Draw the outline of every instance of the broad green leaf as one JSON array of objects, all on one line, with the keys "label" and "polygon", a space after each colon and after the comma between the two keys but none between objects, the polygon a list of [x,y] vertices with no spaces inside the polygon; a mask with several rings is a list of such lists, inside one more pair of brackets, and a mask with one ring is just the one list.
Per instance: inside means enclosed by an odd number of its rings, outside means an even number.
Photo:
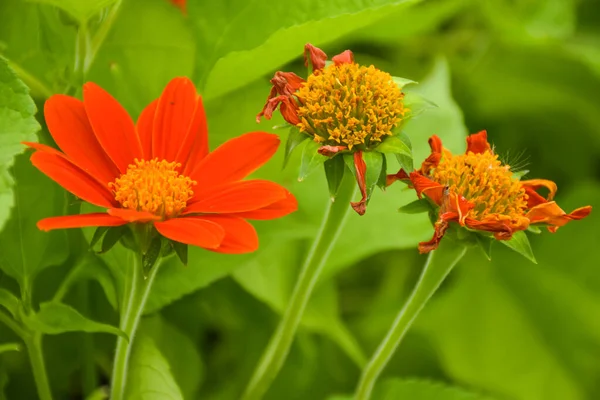
[{"label": "broad green leaf", "polygon": [[325,173],[331,198],[331,199],[335,199],[336,196],[344,175],[346,171],[346,168],[343,157],[337,156],[325,161],[324,166]]},{"label": "broad green leaf", "polygon": [[82,24],[97,14],[105,8],[117,2],[117,0],[87,0],[83,1],[79,0],[28,0],[26,1],[37,3],[46,4],[60,8],[69,14]]},{"label": "broad green leaf", "polygon": [[428,199],[418,199],[399,208],[399,213],[412,214],[416,214],[431,211],[432,207]]},{"label": "broad green leaf", "polygon": [[410,148],[407,144],[403,142],[401,138],[397,136],[390,136],[383,140],[381,144],[377,146],[374,150],[378,152],[385,153],[390,153],[404,155],[412,158],[412,153]]},{"label": "broad green leaf", "polygon": [[184,400],[183,395],[174,378],[172,373],[172,369],[165,357],[158,348],[155,339],[141,331],[136,337],[134,346],[130,361],[130,366],[125,398],[129,400],[145,400],[150,398],[154,400]]},{"label": "broad green leaf", "polygon": [[[126,0],[120,7],[118,16],[99,52],[88,76],[88,80],[96,82],[121,102],[134,117],[154,99],[158,97],[169,80],[177,76],[191,76],[193,70],[196,44],[193,39],[189,25],[179,9],[168,1]],[[143,9],[143,18],[139,17]]]},{"label": "broad green leaf", "polygon": [[298,175],[298,180],[300,181],[304,180],[307,176],[319,168],[329,158],[318,153],[318,149],[322,146],[320,144],[315,142],[311,140],[312,141],[307,141],[303,148],[301,159],[300,167]]},{"label": "broad green leaf", "polygon": [[[289,3],[265,2],[254,3],[250,6],[241,0],[236,0],[231,3],[214,2],[209,4],[194,2],[188,4],[190,17],[194,23],[199,47],[196,73],[200,78],[208,98],[218,97],[241,87],[267,74],[272,74],[274,70],[291,61],[301,59],[304,45],[308,42],[321,46],[342,37],[351,32],[374,23],[385,16],[390,12],[414,2],[405,0],[379,0],[371,1],[359,0],[337,3],[323,3],[316,0]],[[253,24],[253,30],[244,29],[250,20]]]},{"label": "broad green leaf", "polygon": [[514,233],[512,238],[509,240],[504,240],[499,242],[501,243],[517,252],[525,257],[534,263],[537,263],[527,236],[524,231],[519,231]]},{"label": "broad green leaf", "polygon": [[424,380],[405,380],[397,378],[393,378],[382,382],[373,397],[373,400],[396,400],[400,399],[421,400],[492,400],[492,397],[486,396],[455,386],[450,386],[444,383]]},{"label": "broad green leaf", "polygon": [[21,351],[22,347],[19,343],[4,343],[0,344],[0,355],[5,352],[12,351]]},{"label": "broad green leaf", "polygon": [[32,329],[47,334],[53,335],[68,332],[80,331],[87,332],[102,332],[121,336],[127,339],[126,334],[116,327],[106,324],[96,322],[89,319],[80,314],[77,310],[65,304],[54,302],[46,302],[40,304],[40,310],[35,314],[27,318],[24,322]]},{"label": "broad green leaf", "polygon": [[14,157],[25,149],[21,141],[36,141],[35,133],[39,131],[40,127],[34,116],[37,110],[35,105],[29,94],[29,90],[17,76],[15,72],[10,68],[6,59],[0,56],[0,232],[9,218],[10,212],[14,205],[13,190],[14,180],[9,171],[14,162]]},{"label": "broad green leaf", "polygon": [[186,399],[194,399],[198,398],[198,394],[204,373],[202,361],[196,343],[173,325],[158,315],[143,319],[140,328],[140,332],[144,332],[153,339],[157,348],[169,364],[172,376]]},{"label": "broad green leaf", "polygon": [[296,147],[306,140],[310,137],[308,135],[302,132],[296,127],[289,128],[289,133],[286,141],[283,168],[285,168],[289,160],[291,154]]},{"label": "broad green leaf", "polygon": [[14,318],[17,315],[20,304],[19,299],[12,293],[6,289],[0,287],[0,305],[6,308]]},{"label": "broad green leaf", "polygon": [[13,171],[17,181],[14,188],[15,206],[11,218],[0,233],[0,268],[19,282],[23,291],[30,290],[33,279],[41,270],[49,266],[60,264],[67,256],[68,252],[65,231],[42,232],[37,228],[36,223],[43,218],[62,215],[64,211],[65,195],[63,189],[57,185],[32,166],[27,156],[23,155],[17,158]]}]

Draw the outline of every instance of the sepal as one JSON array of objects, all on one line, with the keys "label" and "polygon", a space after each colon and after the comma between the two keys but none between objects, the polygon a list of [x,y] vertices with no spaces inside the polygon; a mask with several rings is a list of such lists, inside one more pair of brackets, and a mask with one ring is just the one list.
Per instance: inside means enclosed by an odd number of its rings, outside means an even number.
[{"label": "sepal", "polygon": [[284,157],[283,168],[285,168],[287,164],[292,153],[297,147],[299,145],[309,138],[307,134],[300,132],[299,128],[293,126],[290,130],[286,141]]},{"label": "sepal", "polygon": [[401,213],[410,214],[415,214],[434,211],[434,208],[428,199],[424,198],[416,200],[401,207],[397,210]]},{"label": "sepal", "polygon": [[408,110],[404,117],[402,123],[403,124],[409,120],[418,116],[427,110],[439,107],[435,103],[429,100],[420,94],[412,91],[407,91],[409,92],[405,92],[404,101],[404,107]]},{"label": "sepal", "polygon": [[398,88],[402,90],[405,86],[412,84],[418,84],[418,82],[405,78],[402,77],[392,76],[392,80],[395,82],[398,87]]},{"label": "sepal", "polygon": [[321,155],[318,151],[321,145],[312,140],[307,142],[303,149],[300,166],[298,178],[299,182],[300,181],[304,180],[307,176],[313,172],[327,161],[328,157]]},{"label": "sepal", "polygon": [[324,166],[325,174],[328,184],[329,191],[332,201],[336,198],[338,190],[343,179],[346,168],[343,157],[334,157],[325,161]]},{"label": "sepal", "polygon": [[510,240],[502,240],[499,242],[515,251],[534,263],[537,264],[537,261],[533,253],[528,237],[524,231],[516,231]]}]

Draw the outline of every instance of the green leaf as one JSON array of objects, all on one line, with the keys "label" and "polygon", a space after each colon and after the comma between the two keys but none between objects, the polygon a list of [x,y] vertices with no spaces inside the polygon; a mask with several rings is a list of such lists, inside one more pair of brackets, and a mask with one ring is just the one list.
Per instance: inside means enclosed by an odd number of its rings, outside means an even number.
[{"label": "green leaf", "polygon": [[90,248],[93,248],[99,241],[99,240],[103,238],[110,228],[111,227],[97,227],[90,242]]},{"label": "green leaf", "polygon": [[306,144],[303,148],[300,167],[299,171],[298,180],[300,181],[304,180],[307,176],[316,170],[329,158],[318,153],[318,149],[322,146],[321,145],[311,140],[306,142]]},{"label": "green leaf", "polygon": [[284,159],[283,168],[285,168],[289,160],[290,155],[296,147],[309,138],[307,134],[300,132],[299,128],[295,127],[290,128],[286,143]]},{"label": "green leaf", "polygon": [[173,248],[179,259],[184,266],[188,266],[188,245],[180,242],[172,241],[171,242]]},{"label": "green leaf", "polygon": [[105,8],[117,2],[117,0],[87,0],[83,1],[79,0],[27,0],[27,1],[36,3],[52,5],[65,11],[81,23],[84,23]]},{"label": "green leaf", "polygon": [[20,143],[24,141],[36,141],[35,133],[39,131],[40,127],[34,116],[37,110],[35,105],[29,94],[29,90],[17,76],[15,72],[10,68],[6,59],[0,56],[0,232],[4,226],[9,216],[10,211],[14,205],[13,190],[14,180],[9,171],[14,162],[14,157],[23,152],[24,146]]},{"label": "green leaf", "polygon": [[36,223],[43,218],[64,214],[64,207],[65,195],[62,189],[32,166],[27,156],[19,156],[16,161],[13,172],[17,180],[17,184],[14,189],[15,201],[15,208],[13,214],[0,234],[0,268],[18,281],[24,291],[31,291],[31,284],[35,276],[43,269],[49,266],[59,264],[66,259],[68,252],[65,231],[42,232],[37,228]]},{"label": "green leaf", "polygon": [[416,214],[431,211],[432,207],[428,199],[422,198],[423,199],[418,199],[399,208],[399,213],[412,214]]},{"label": "green leaf", "polygon": [[495,240],[495,239],[481,235],[476,233],[475,236],[478,246],[489,261],[490,260],[492,259],[491,255],[492,251],[492,246]]},{"label": "green leaf", "polygon": [[0,287],[0,305],[6,308],[14,318],[17,315],[20,304],[19,299],[12,293],[6,289]]},{"label": "green leaf", "polygon": [[[392,1],[386,0],[358,0],[350,2],[329,2],[325,3],[314,0],[281,3],[273,2],[259,2],[249,7],[244,0],[235,0],[230,3],[213,2],[209,4],[194,2],[188,3],[190,19],[194,22],[198,45],[196,74],[201,78],[207,98],[219,97],[273,72],[277,68],[293,60],[300,60],[305,43],[324,45],[344,36],[351,32],[374,23],[385,16],[392,10],[407,6],[413,1],[401,0]],[[244,29],[248,21],[253,21],[253,30]]]},{"label": "green leaf", "polygon": [[330,195],[332,200],[337,196],[338,190],[343,178],[346,168],[343,157],[337,156],[325,161],[324,166],[325,174],[327,181]]},{"label": "green leaf", "polygon": [[24,322],[30,328],[39,332],[52,335],[68,332],[80,331],[87,332],[102,332],[120,336],[126,339],[128,339],[125,333],[116,327],[106,324],[95,322],[83,316],[76,310],[65,304],[53,302],[40,303],[40,309],[37,313],[26,318]]},{"label": "green leaf", "polygon": [[412,158],[412,153],[410,147],[403,141],[401,137],[397,136],[389,136],[382,141],[382,143],[375,147],[374,151],[385,153],[390,153],[402,155]]},{"label": "green leaf", "polygon": [[404,86],[411,84],[417,84],[418,82],[411,80],[406,78],[393,76],[393,80],[401,90],[402,88],[403,90]]},{"label": "green leaf", "polygon": [[395,400],[399,399],[422,400],[492,400],[492,397],[486,396],[469,391],[460,387],[450,386],[440,382],[413,379],[407,380],[396,378],[392,378],[382,382],[372,400]]},{"label": "green leaf", "polygon": [[522,255],[537,265],[537,262],[533,253],[528,237],[524,231],[515,232],[510,240],[503,240],[499,242],[512,249],[518,253]]},{"label": "green leaf", "polygon": [[0,354],[10,351],[21,351],[21,345],[18,343],[2,343],[4,344],[0,344]]},{"label": "green leaf", "polygon": [[380,180],[384,164],[384,154],[377,152],[374,151],[370,152],[363,152],[362,155],[364,161],[366,165],[366,172],[365,176],[367,192],[367,199],[370,199],[373,190],[377,184]]},{"label": "green leaf", "polygon": [[165,357],[158,348],[154,339],[142,331],[136,338],[133,350],[131,357],[125,398],[129,400],[144,400],[150,398],[158,400],[184,400],[183,395],[172,374],[172,370],[168,362]]}]

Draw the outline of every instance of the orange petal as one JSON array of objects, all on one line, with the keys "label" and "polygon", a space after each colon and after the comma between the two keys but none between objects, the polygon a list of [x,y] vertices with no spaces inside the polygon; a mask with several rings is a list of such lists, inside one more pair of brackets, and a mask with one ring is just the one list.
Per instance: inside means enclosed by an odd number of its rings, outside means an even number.
[{"label": "orange petal", "polygon": [[146,211],[139,211],[121,208],[112,208],[107,210],[108,214],[122,219],[127,222],[137,222],[142,223],[159,220],[162,219],[158,216]]},{"label": "orange petal", "polygon": [[197,199],[202,190],[210,191],[213,187],[242,179],[257,169],[269,160],[278,148],[280,141],[278,135],[261,132],[252,132],[237,137],[226,142],[205,157],[188,176],[197,183],[193,200]]},{"label": "orange petal", "polygon": [[325,52],[319,48],[316,47],[309,43],[306,43],[304,50],[304,58],[305,66],[308,67],[310,62],[313,68],[313,72],[323,69],[325,67],[325,63],[327,59],[327,56]]},{"label": "orange petal", "polygon": [[466,153],[471,152],[476,154],[483,153],[491,148],[487,140],[487,131],[483,130],[475,134],[469,135],[467,138],[467,148]]},{"label": "orange petal", "polygon": [[206,116],[202,99],[199,95],[197,99],[193,117],[187,131],[186,137],[175,160],[183,165],[184,175],[200,162],[209,153],[208,136],[208,129]]},{"label": "orange petal", "polygon": [[431,153],[424,161],[421,166],[420,172],[425,175],[429,175],[430,170],[437,167],[442,157],[443,151],[442,141],[437,135],[433,135],[428,141],[431,149]]},{"label": "orange petal", "polygon": [[89,213],[91,214],[71,215],[46,218],[38,221],[37,226],[41,231],[48,231],[56,229],[62,229],[96,226],[118,226],[126,224],[127,222],[120,218],[109,215],[105,213]]},{"label": "orange petal", "polygon": [[142,146],[144,157],[144,159],[148,160],[152,158],[152,140],[154,121],[156,110],[158,103],[158,99],[156,99],[146,106],[138,118],[136,125],[136,131]]},{"label": "orange petal", "polygon": [[225,236],[218,248],[211,250],[216,252],[230,254],[239,254],[252,252],[257,250],[259,243],[257,234],[253,226],[242,218],[233,216],[217,215],[212,216],[202,216],[203,219],[213,222],[221,226],[225,232]]},{"label": "orange petal", "polygon": [[488,232],[492,232],[497,240],[509,240],[515,232],[527,229],[529,225],[529,220],[525,217],[514,220],[498,214],[492,214],[481,220],[476,220],[472,218],[466,218],[465,223],[466,226],[472,229],[484,231]]},{"label": "orange petal", "polygon": [[401,169],[395,174],[388,174],[386,178],[386,186],[389,186],[395,182],[399,180],[401,181],[405,181],[410,180],[409,175],[402,169]]},{"label": "orange petal", "polygon": [[324,145],[326,146],[322,146],[316,151],[320,154],[328,157],[332,157],[338,153],[342,151],[344,151],[348,150],[348,146],[338,146]]},{"label": "orange petal", "polygon": [[235,182],[215,188],[212,192],[203,192],[197,201],[190,203],[183,214],[200,213],[237,213],[251,211],[259,209],[285,199],[288,195],[287,190],[278,184],[269,181],[261,180],[250,180]]},{"label": "orange petal", "polygon": [[410,178],[411,182],[416,191],[419,198],[424,194],[436,204],[439,206],[441,206],[443,202],[444,192],[445,187],[442,185],[424,176],[417,172],[410,172]]},{"label": "orange petal", "polygon": [[119,170],[107,155],[98,141],[90,124],[83,103],[75,98],[59,94],[51,97],[46,101],[44,108],[45,119],[51,134],[57,144],[73,163],[96,178],[100,182],[106,185],[119,176]]},{"label": "orange petal", "polygon": [[432,239],[426,242],[419,242],[418,249],[421,254],[427,253],[437,248],[445,233],[449,226],[449,222],[453,221],[458,219],[458,214],[449,212],[441,214],[438,220],[434,226],[435,230]]},{"label": "orange petal", "polygon": [[449,212],[456,213],[459,223],[464,226],[466,216],[469,211],[474,208],[475,204],[467,200],[464,197],[453,192],[449,192],[447,195],[443,196],[442,204],[440,210],[442,213]]},{"label": "orange petal", "polygon": [[568,214],[563,211],[554,201],[541,204],[534,207],[527,212],[526,216],[530,221],[531,224],[541,223],[549,225],[548,229],[552,232],[555,232],[559,227],[564,225],[573,220],[579,220],[588,216],[591,212],[592,207],[590,206],[581,207]]},{"label": "orange petal", "polygon": [[109,94],[97,85],[91,82],[87,82],[83,88],[84,106],[90,122],[98,141],[107,154],[115,164],[121,173],[125,173],[129,165],[134,162],[134,158],[143,159],[143,153],[141,143],[135,131],[134,123],[123,107]]},{"label": "orange petal", "polygon": [[103,186],[88,174],[72,163],[62,155],[54,153],[42,151],[38,151],[31,156],[31,160],[32,164],[45,174],[64,188],[78,197],[90,203],[103,207],[109,208],[117,204],[107,187]]},{"label": "orange petal", "polygon": [[[530,180],[520,181],[528,197],[527,200],[527,206],[529,210],[541,204],[547,203],[553,199],[557,191],[557,185],[553,182],[548,180],[540,179],[534,179]],[[548,198],[545,198],[536,191],[541,188],[545,188],[549,190]]]},{"label": "orange petal", "polygon": [[264,207],[252,211],[237,213],[234,215],[244,218],[258,220],[269,220],[283,217],[297,210],[298,206],[297,200],[292,194],[288,192],[286,198]]},{"label": "orange petal", "polygon": [[366,164],[362,156],[362,151],[357,151],[353,154],[356,175],[356,179],[362,196],[361,200],[357,202],[351,202],[352,208],[360,215],[364,215],[366,211],[367,192],[366,189]]},{"label": "orange petal", "polygon": [[338,66],[344,64],[350,64],[354,63],[354,59],[352,51],[348,50],[345,50],[345,51],[333,57],[332,60],[336,66]]},{"label": "orange petal", "polygon": [[218,224],[200,217],[190,216],[192,217],[170,219],[165,221],[158,222],[154,222],[154,225],[160,234],[172,240],[183,243],[209,249],[214,249],[218,248],[225,236],[225,230]]},{"label": "orange petal", "polygon": [[297,125],[300,121],[298,114],[298,107],[295,101],[289,96],[284,95],[281,95],[268,99],[267,102],[260,113],[257,115],[256,120],[258,124],[262,116],[268,119],[271,119],[273,113],[279,105],[281,114],[287,122],[293,125]]},{"label": "orange petal", "polygon": [[270,81],[277,94],[288,96],[292,96],[297,90],[301,88],[305,81],[304,79],[292,72],[287,72],[277,71],[274,76]]},{"label": "orange petal", "polygon": [[187,78],[175,78],[170,81],[163,91],[159,99],[154,120],[152,142],[152,158],[171,161],[176,159],[181,146],[185,143],[189,146],[191,143],[186,142],[189,127],[195,112],[198,95],[193,83]]}]

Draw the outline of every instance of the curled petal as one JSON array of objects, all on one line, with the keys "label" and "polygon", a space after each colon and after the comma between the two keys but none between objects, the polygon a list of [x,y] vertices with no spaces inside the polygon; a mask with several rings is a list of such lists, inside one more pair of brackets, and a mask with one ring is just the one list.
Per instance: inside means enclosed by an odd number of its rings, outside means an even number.
[{"label": "curled petal", "polygon": [[158,216],[146,211],[139,211],[121,208],[112,208],[107,210],[107,213],[112,216],[120,218],[126,222],[137,222],[142,223],[159,220],[162,219]]},{"label": "curled petal", "polygon": [[304,50],[304,56],[305,66],[309,67],[308,66],[310,61],[313,68],[313,72],[321,70],[325,67],[325,61],[327,60],[327,56],[325,52],[309,43],[306,43]]},{"label": "curled petal", "polygon": [[278,105],[280,105],[280,111],[285,120],[291,124],[296,125],[300,123],[300,120],[298,116],[298,107],[293,98],[283,95],[282,95],[269,99],[263,108],[263,110],[257,115],[256,119],[257,123],[260,122],[261,117],[263,116],[268,119],[271,119],[273,113],[277,108]]},{"label": "curled petal", "polygon": [[406,181],[410,180],[410,178],[408,174],[402,169],[401,169],[395,174],[391,174],[387,175],[386,180],[386,186],[389,186],[395,182],[399,180],[402,181]]},{"label": "curled petal", "polygon": [[473,209],[475,205],[462,196],[457,194],[453,192],[444,193],[441,207],[441,213],[450,212],[455,213],[458,217],[457,219],[460,224],[464,226],[465,224],[465,219],[468,212]]},{"label": "curled petal", "polygon": [[475,134],[469,135],[467,138],[467,148],[466,153],[471,152],[478,154],[483,153],[491,149],[491,148],[487,140],[487,131],[483,130]]},{"label": "curled petal", "polygon": [[[553,181],[541,179],[534,179],[530,180],[520,181],[529,197],[528,202],[528,208],[532,208],[537,205],[548,201],[552,201],[557,191],[557,185]],[[548,189],[549,193],[547,199],[537,193],[537,189],[544,188]]]},{"label": "curled petal", "polygon": [[476,220],[472,218],[466,218],[465,223],[466,226],[472,229],[490,232],[492,232],[497,240],[509,240],[515,232],[527,229],[530,222],[526,217],[522,217],[515,219],[511,219],[506,216],[498,214],[492,214],[481,220]]},{"label": "curled petal", "polygon": [[367,192],[366,189],[366,164],[362,156],[362,151],[358,151],[354,153],[354,161],[356,173],[356,178],[362,197],[360,201],[356,202],[351,202],[352,207],[358,214],[362,216],[366,211]]},{"label": "curled petal", "polygon": [[327,145],[319,148],[318,151],[319,154],[329,157],[331,157],[342,151],[348,150],[349,149],[345,146],[333,146]]},{"label": "curled petal", "polygon": [[37,228],[43,231],[48,231],[58,229],[77,228],[95,226],[97,227],[102,226],[117,226],[124,225],[128,222],[120,218],[103,213],[91,213],[89,214],[71,215],[46,218],[37,222]]},{"label": "curled petal", "polygon": [[345,50],[345,51],[333,57],[332,60],[336,66],[338,66],[344,64],[350,64],[354,63],[354,59],[352,51],[348,50]]},{"label": "curled petal", "polygon": [[444,193],[445,187],[442,185],[422,175],[417,172],[411,172],[410,175],[410,179],[412,184],[416,191],[419,198],[424,194],[425,195],[436,204],[440,207],[443,203]]},{"label": "curled petal", "polygon": [[548,230],[551,232],[555,232],[559,227],[564,225],[573,220],[579,220],[585,218],[590,214],[592,207],[590,206],[581,207],[568,214],[563,211],[553,200],[536,206],[527,212],[526,216],[530,221],[531,224],[543,223],[549,225]]},{"label": "curled petal", "polygon": [[282,95],[288,96],[292,96],[305,82],[305,80],[294,73],[290,72],[285,72],[277,71],[275,75],[270,81],[275,89],[277,94]]},{"label": "curled petal", "polygon": [[435,230],[432,239],[426,242],[419,242],[418,249],[421,254],[429,253],[430,251],[434,250],[438,247],[440,242],[449,226],[450,222],[458,219],[458,214],[450,212],[445,213],[441,213],[439,218],[434,227]]},{"label": "curled petal", "polygon": [[429,144],[431,149],[431,153],[425,160],[422,165],[420,170],[421,174],[428,175],[431,169],[433,169],[437,167],[442,157],[443,152],[443,148],[441,140],[437,135],[433,135],[429,140]]}]

